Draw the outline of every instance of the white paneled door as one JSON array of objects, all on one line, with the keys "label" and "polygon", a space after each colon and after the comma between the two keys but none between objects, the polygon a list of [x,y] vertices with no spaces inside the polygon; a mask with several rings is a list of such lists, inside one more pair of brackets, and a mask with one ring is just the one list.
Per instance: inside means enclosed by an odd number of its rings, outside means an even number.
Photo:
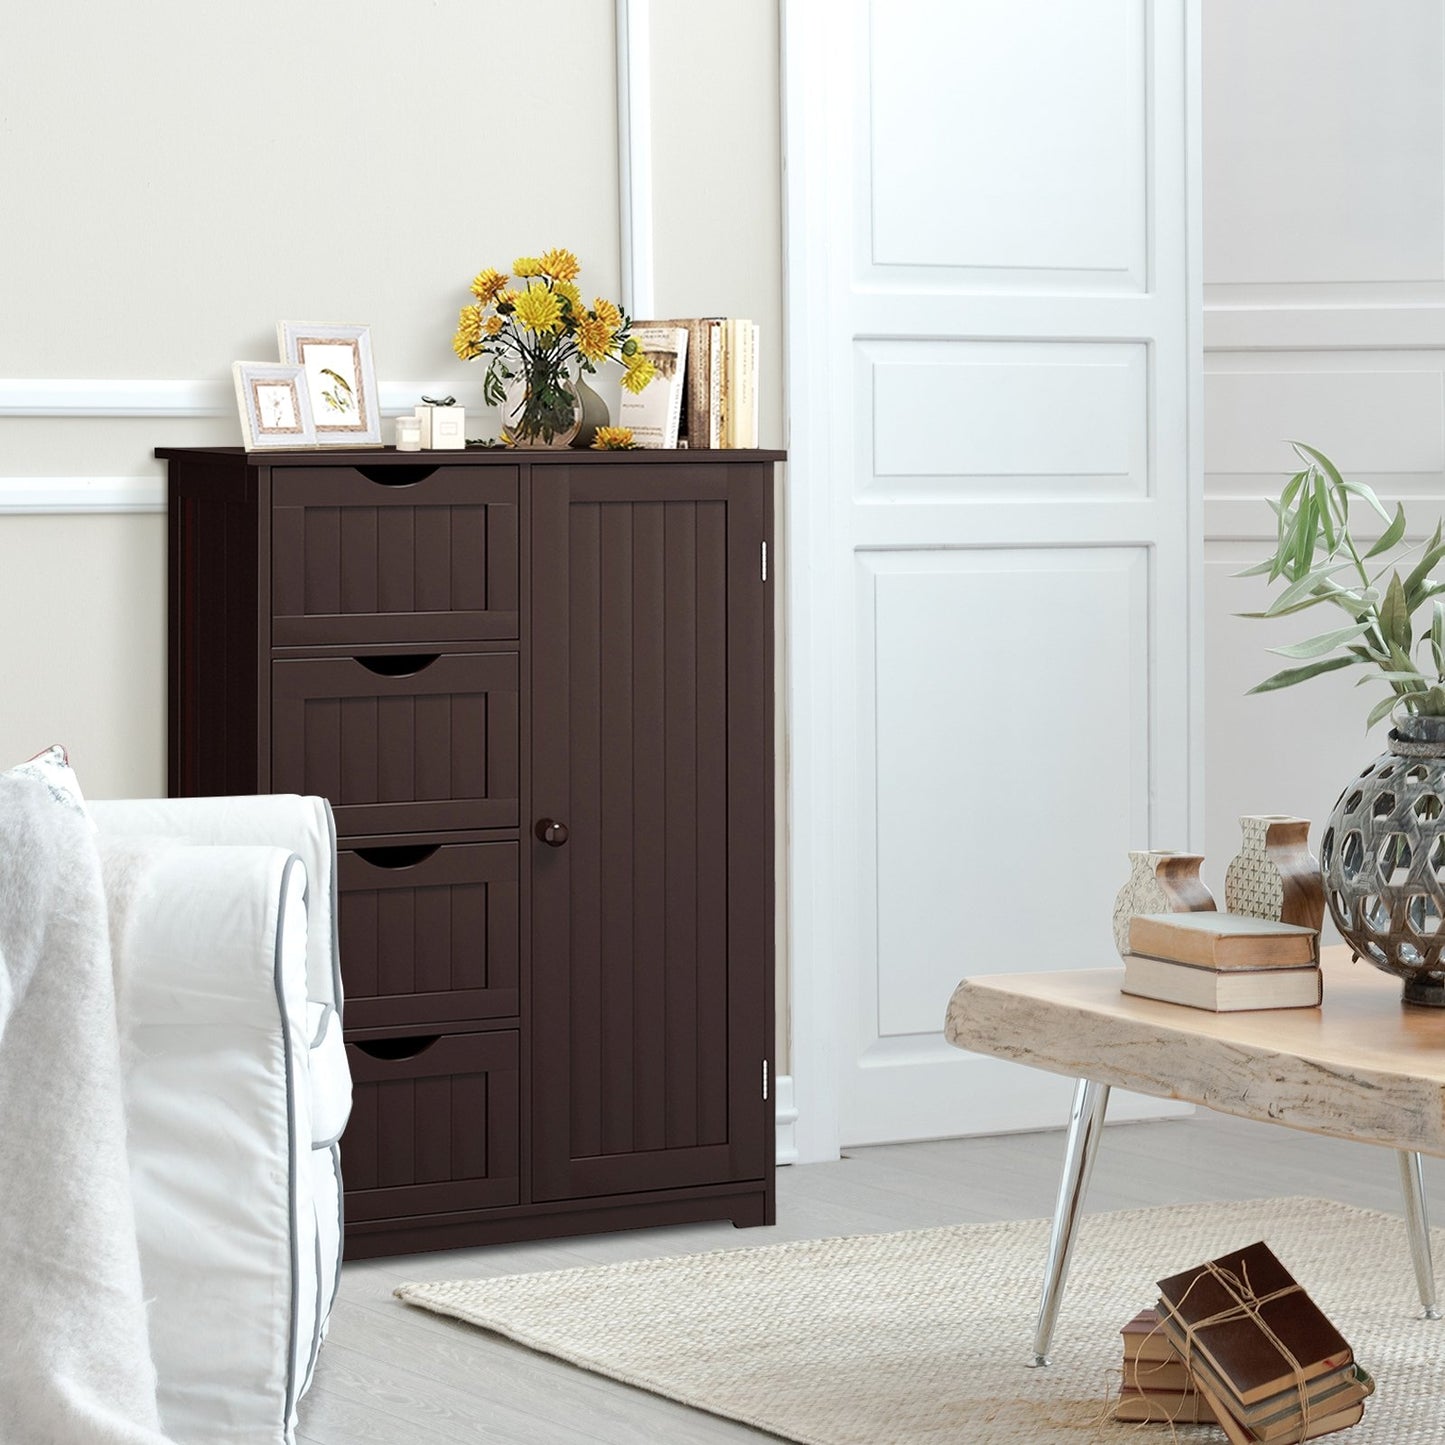
[{"label": "white paneled door", "polygon": [[1187,847],[1200,833],[1197,160],[1197,17],[1187,0],[788,0],[785,11],[790,354],[790,842],[793,1062],[802,1157],[825,1157],[844,1144],[1058,1125],[1068,1082],[951,1050],[940,1035],[948,995],[964,974],[1109,965],[1111,905],[1131,847]]}]

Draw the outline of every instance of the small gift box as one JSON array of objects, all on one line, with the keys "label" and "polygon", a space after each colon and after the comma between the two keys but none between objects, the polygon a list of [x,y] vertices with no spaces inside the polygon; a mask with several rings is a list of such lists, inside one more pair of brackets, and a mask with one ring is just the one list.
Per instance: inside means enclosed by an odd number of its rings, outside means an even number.
[{"label": "small gift box", "polygon": [[465,449],[465,408],[456,405],[454,398],[425,398],[415,407],[415,415],[421,426],[421,446],[425,449]]}]

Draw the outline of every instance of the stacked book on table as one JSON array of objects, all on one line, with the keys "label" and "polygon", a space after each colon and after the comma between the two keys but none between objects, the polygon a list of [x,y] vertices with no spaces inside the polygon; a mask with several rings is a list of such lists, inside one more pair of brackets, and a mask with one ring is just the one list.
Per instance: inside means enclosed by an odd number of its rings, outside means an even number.
[{"label": "stacked book on table", "polygon": [[1134,916],[1129,925],[1130,952],[1125,955],[1123,993],[1218,1012],[1318,1006],[1322,999],[1322,977],[1319,966],[1317,929],[1229,913],[1203,911]]},{"label": "stacked book on table", "polygon": [[[1160,1281],[1157,1312],[1145,1312],[1125,1327],[1125,1377],[1117,1417],[1128,1420],[1216,1421],[1233,1445],[1292,1445],[1356,1425],[1375,1386],[1370,1376],[1356,1364],[1351,1347],[1265,1243],[1261,1242]],[[1164,1341],[1174,1353],[1163,1355]]]}]

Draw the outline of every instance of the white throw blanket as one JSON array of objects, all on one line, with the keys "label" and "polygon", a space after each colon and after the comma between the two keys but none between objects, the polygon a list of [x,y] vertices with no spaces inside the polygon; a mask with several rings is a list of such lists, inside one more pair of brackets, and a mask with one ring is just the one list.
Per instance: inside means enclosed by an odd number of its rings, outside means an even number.
[{"label": "white throw blanket", "polygon": [[[127,1161],[115,991],[107,909],[98,845],[84,817],[55,803],[43,785],[26,778],[0,777],[0,1445],[164,1445],[156,1407],[156,1378],[148,1340]],[[131,868],[124,889],[136,886]]]}]

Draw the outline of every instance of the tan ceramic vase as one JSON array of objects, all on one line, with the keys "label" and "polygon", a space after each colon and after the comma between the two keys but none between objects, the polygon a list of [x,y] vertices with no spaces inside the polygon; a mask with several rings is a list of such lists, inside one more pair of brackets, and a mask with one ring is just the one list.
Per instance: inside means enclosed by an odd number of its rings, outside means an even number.
[{"label": "tan ceramic vase", "polygon": [[1131,850],[1129,856],[1131,867],[1129,878],[1116,897],[1113,914],[1113,927],[1116,946],[1121,957],[1129,952],[1129,922],[1135,915],[1173,912],[1216,911],[1215,899],[1198,875],[1203,856],[1163,850]]},{"label": "tan ceramic vase", "polygon": [[1281,815],[1247,815],[1240,818],[1243,840],[1241,850],[1228,866],[1225,883],[1225,907],[1228,912],[1318,929],[1322,926],[1325,901],[1319,862],[1308,850],[1309,820]]}]

